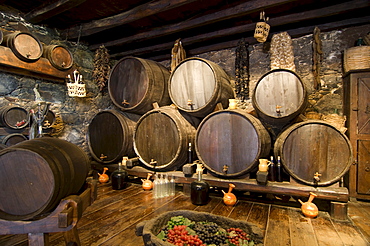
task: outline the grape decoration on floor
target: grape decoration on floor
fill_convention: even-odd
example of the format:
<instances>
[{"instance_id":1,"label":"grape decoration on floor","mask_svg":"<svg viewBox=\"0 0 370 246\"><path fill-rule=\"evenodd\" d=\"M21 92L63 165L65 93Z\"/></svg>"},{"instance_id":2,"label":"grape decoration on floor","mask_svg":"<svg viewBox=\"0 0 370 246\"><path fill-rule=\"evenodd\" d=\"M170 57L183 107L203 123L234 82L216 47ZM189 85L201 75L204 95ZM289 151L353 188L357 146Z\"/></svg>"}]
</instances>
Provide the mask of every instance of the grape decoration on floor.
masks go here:
<instances>
[{"instance_id":1,"label":"grape decoration on floor","mask_svg":"<svg viewBox=\"0 0 370 246\"><path fill-rule=\"evenodd\" d=\"M254 242L246 232L239 228L230 228L224 229L214 222L202 221L198 222L192 221L182 216L173 216L161 230L157 236L160 239L175 245L182 246L250 246L254 245Z\"/></svg>"}]
</instances>

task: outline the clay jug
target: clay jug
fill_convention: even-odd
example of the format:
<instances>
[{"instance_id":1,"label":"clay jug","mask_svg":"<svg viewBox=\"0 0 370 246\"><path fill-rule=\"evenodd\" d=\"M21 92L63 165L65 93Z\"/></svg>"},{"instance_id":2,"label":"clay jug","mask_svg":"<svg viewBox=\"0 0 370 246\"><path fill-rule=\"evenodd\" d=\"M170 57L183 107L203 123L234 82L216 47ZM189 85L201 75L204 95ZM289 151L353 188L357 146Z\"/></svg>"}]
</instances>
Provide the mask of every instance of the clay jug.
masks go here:
<instances>
[{"instance_id":1,"label":"clay jug","mask_svg":"<svg viewBox=\"0 0 370 246\"><path fill-rule=\"evenodd\" d=\"M310 194L309 198L307 202L302 202L299 198L298 201L302 204L301 208L302 212L306 217L313 218L317 216L318 214L318 210L317 206L313 203L312 202L315 197L317 197L316 193L310 192Z\"/></svg>"},{"instance_id":2,"label":"clay jug","mask_svg":"<svg viewBox=\"0 0 370 246\"><path fill-rule=\"evenodd\" d=\"M262 172L267 172L269 168L269 165L272 163L267 159L259 159L259 171Z\"/></svg>"},{"instance_id":3,"label":"clay jug","mask_svg":"<svg viewBox=\"0 0 370 246\"><path fill-rule=\"evenodd\" d=\"M104 167L103 172L102 174L98 173L99 177L99 182L101 183L105 183L109 181L109 177L105 172L109 169L106 167Z\"/></svg>"},{"instance_id":4,"label":"clay jug","mask_svg":"<svg viewBox=\"0 0 370 246\"><path fill-rule=\"evenodd\" d=\"M232 189L235 188L235 185L230 183L229 185L229 189L227 193L225 193L222 189L223 195L224 193L223 199L224 203L229 206L233 206L236 202L237 200L236 196L232 193Z\"/></svg>"},{"instance_id":5,"label":"clay jug","mask_svg":"<svg viewBox=\"0 0 370 246\"><path fill-rule=\"evenodd\" d=\"M152 173L148 173L147 178L148 179L141 179L142 183L142 188L147 191L152 189L153 187L153 183L150 179L150 178L152 175Z\"/></svg>"}]
</instances>

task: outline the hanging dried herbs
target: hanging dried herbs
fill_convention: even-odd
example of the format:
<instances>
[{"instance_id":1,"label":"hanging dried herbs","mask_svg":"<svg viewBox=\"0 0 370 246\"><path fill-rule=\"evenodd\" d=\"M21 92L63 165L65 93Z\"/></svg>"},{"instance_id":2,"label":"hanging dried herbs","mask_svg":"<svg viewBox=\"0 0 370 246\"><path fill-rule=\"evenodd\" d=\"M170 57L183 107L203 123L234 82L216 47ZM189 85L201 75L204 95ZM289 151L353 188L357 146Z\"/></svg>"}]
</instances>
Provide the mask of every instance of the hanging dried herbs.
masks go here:
<instances>
[{"instance_id":1,"label":"hanging dried herbs","mask_svg":"<svg viewBox=\"0 0 370 246\"><path fill-rule=\"evenodd\" d=\"M238 98L243 101L249 99L249 83L250 79L249 68L249 53L248 48L249 44L245 42L244 38L238 42L238 45L236 49L235 68L236 81L235 82L235 90L237 98Z\"/></svg>"},{"instance_id":2,"label":"hanging dried herbs","mask_svg":"<svg viewBox=\"0 0 370 246\"><path fill-rule=\"evenodd\" d=\"M96 50L94 60L94 68L92 78L93 76L93 81L97 84L101 92L106 87L107 81L108 81L111 68L110 63L110 59L108 51L105 47L106 46L102 45Z\"/></svg>"}]
</instances>

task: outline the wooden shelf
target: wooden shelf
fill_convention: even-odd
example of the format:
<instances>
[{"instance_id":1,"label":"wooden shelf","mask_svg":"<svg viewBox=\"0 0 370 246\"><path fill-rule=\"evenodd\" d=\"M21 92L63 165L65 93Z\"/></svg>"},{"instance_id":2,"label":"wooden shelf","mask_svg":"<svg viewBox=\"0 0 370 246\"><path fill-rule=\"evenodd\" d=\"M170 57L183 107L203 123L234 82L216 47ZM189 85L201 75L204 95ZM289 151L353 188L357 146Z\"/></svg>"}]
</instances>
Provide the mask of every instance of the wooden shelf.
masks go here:
<instances>
[{"instance_id":1,"label":"wooden shelf","mask_svg":"<svg viewBox=\"0 0 370 246\"><path fill-rule=\"evenodd\" d=\"M48 59L42 57L35 62L25 62L16 57L10 48L4 46L0 46L0 70L6 72L24 75L39 78L53 81L61 83L64 83L67 75L72 73L74 68L73 67L67 70L59 70L52 66Z\"/></svg>"}]
</instances>

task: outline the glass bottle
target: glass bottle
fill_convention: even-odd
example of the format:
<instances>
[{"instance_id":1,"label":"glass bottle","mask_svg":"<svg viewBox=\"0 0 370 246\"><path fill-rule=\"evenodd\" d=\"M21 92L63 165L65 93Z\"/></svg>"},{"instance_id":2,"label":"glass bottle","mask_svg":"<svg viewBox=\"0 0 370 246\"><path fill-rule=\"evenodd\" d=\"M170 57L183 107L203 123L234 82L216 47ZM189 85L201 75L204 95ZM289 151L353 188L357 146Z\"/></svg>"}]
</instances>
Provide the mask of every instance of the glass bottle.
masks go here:
<instances>
[{"instance_id":1,"label":"glass bottle","mask_svg":"<svg viewBox=\"0 0 370 246\"><path fill-rule=\"evenodd\" d=\"M162 198L164 196L163 191L163 180L161 174L158 174L158 191L157 195L158 193L158 198Z\"/></svg>"},{"instance_id":2,"label":"glass bottle","mask_svg":"<svg viewBox=\"0 0 370 246\"><path fill-rule=\"evenodd\" d=\"M174 196L175 194L175 190L176 186L175 182L174 175L172 175L170 181L170 196Z\"/></svg>"},{"instance_id":3,"label":"glass bottle","mask_svg":"<svg viewBox=\"0 0 370 246\"><path fill-rule=\"evenodd\" d=\"M282 169L280 157L279 155L278 158L276 166L276 180L277 182L281 182L283 181L282 178Z\"/></svg>"},{"instance_id":4,"label":"glass bottle","mask_svg":"<svg viewBox=\"0 0 370 246\"><path fill-rule=\"evenodd\" d=\"M268 177L270 181L276 181L276 176L275 178L276 174L275 165L273 156L270 157L269 173Z\"/></svg>"},{"instance_id":5,"label":"glass bottle","mask_svg":"<svg viewBox=\"0 0 370 246\"><path fill-rule=\"evenodd\" d=\"M169 196L169 185L168 174L164 174L162 175L163 177L163 197L165 197Z\"/></svg>"},{"instance_id":6,"label":"glass bottle","mask_svg":"<svg viewBox=\"0 0 370 246\"><path fill-rule=\"evenodd\" d=\"M209 197L209 184L203 180L202 179L203 168L202 164L197 164L197 171L196 169L197 176L197 180L192 182L191 185L191 200L194 205L205 205L208 203Z\"/></svg>"},{"instance_id":7,"label":"glass bottle","mask_svg":"<svg viewBox=\"0 0 370 246\"><path fill-rule=\"evenodd\" d=\"M159 193L158 195L159 191L158 193L159 189L158 190L159 186L159 182L158 175L156 174L154 175L153 188L153 198L159 198Z\"/></svg>"},{"instance_id":8,"label":"glass bottle","mask_svg":"<svg viewBox=\"0 0 370 246\"><path fill-rule=\"evenodd\" d=\"M127 187L127 179L128 175L126 171L122 168L122 164L120 161L118 164L118 169L112 172L111 177L112 189L115 190L119 190L123 189Z\"/></svg>"}]
</instances>

